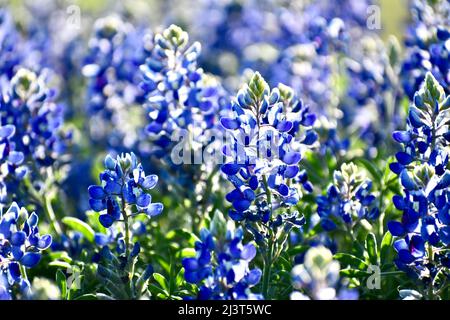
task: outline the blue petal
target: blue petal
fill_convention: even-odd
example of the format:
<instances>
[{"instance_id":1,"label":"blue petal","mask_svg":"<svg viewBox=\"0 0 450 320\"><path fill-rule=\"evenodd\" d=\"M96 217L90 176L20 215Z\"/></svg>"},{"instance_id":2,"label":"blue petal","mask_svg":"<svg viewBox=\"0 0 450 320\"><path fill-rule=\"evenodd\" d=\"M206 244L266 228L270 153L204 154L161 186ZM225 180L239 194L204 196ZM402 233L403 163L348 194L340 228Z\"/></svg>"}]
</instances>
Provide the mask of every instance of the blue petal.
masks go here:
<instances>
[{"instance_id":1,"label":"blue petal","mask_svg":"<svg viewBox=\"0 0 450 320\"><path fill-rule=\"evenodd\" d=\"M246 282L247 280L248 285L253 286L259 283L262 275L262 271L260 269L256 268L256 269L251 270L246 277Z\"/></svg>"},{"instance_id":2,"label":"blue petal","mask_svg":"<svg viewBox=\"0 0 450 320\"><path fill-rule=\"evenodd\" d=\"M16 232L11 235L11 239L10 241L12 245L16 246L20 246L24 244L26 239L26 235L25 232L21 231L17 231L19 232Z\"/></svg>"},{"instance_id":3,"label":"blue petal","mask_svg":"<svg viewBox=\"0 0 450 320\"><path fill-rule=\"evenodd\" d=\"M237 200L233 202L233 206L238 212L242 212L246 210L250 207L251 203L250 201L246 200Z\"/></svg>"},{"instance_id":4,"label":"blue petal","mask_svg":"<svg viewBox=\"0 0 450 320\"><path fill-rule=\"evenodd\" d=\"M403 165L407 165L411 163L414 159L411 155L405 152L397 152L396 154L396 158L399 163Z\"/></svg>"},{"instance_id":5,"label":"blue petal","mask_svg":"<svg viewBox=\"0 0 450 320\"><path fill-rule=\"evenodd\" d=\"M44 250L50 247L50 246L52 242L52 236L50 235L43 235L39 240L37 244L37 246L40 250Z\"/></svg>"},{"instance_id":6,"label":"blue petal","mask_svg":"<svg viewBox=\"0 0 450 320\"><path fill-rule=\"evenodd\" d=\"M221 169L222 171L223 172L228 175L234 175L238 173L241 167L239 164L229 163L222 165Z\"/></svg>"},{"instance_id":7,"label":"blue petal","mask_svg":"<svg viewBox=\"0 0 450 320\"><path fill-rule=\"evenodd\" d=\"M422 127L424 124L424 123L420 116L420 112L415 108L410 108L409 115L409 117L408 118L411 123L413 127L418 128Z\"/></svg>"},{"instance_id":8,"label":"blue petal","mask_svg":"<svg viewBox=\"0 0 450 320\"><path fill-rule=\"evenodd\" d=\"M301 160L301 156L300 153L296 152L287 152L283 158L283 160L286 164L291 165L296 164Z\"/></svg>"},{"instance_id":9,"label":"blue petal","mask_svg":"<svg viewBox=\"0 0 450 320\"><path fill-rule=\"evenodd\" d=\"M107 155L104 161L105 168L107 168L109 170L113 170L115 169L116 161L109 155Z\"/></svg>"},{"instance_id":10,"label":"blue petal","mask_svg":"<svg viewBox=\"0 0 450 320\"><path fill-rule=\"evenodd\" d=\"M224 117L225 118L221 118L220 121L222 125L225 129L235 130L235 129L239 128L239 122L237 119L233 119Z\"/></svg>"},{"instance_id":11,"label":"blue petal","mask_svg":"<svg viewBox=\"0 0 450 320\"><path fill-rule=\"evenodd\" d=\"M24 157L23 153L14 151L12 151L8 156L8 161L13 164L15 165L19 165L24 161Z\"/></svg>"},{"instance_id":12,"label":"blue petal","mask_svg":"<svg viewBox=\"0 0 450 320\"><path fill-rule=\"evenodd\" d=\"M436 189L444 189L450 186L450 172L448 171L446 171L444 175L443 175L441 179L436 186Z\"/></svg>"},{"instance_id":13,"label":"blue petal","mask_svg":"<svg viewBox=\"0 0 450 320\"><path fill-rule=\"evenodd\" d=\"M233 210L229 210L229 215L232 220L236 221L240 221L244 220L245 216L246 215L242 212L240 212Z\"/></svg>"},{"instance_id":14,"label":"blue petal","mask_svg":"<svg viewBox=\"0 0 450 320\"><path fill-rule=\"evenodd\" d=\"M17 282L19 281L21 277L20 268L19 264L16 262L11 262L8 267L8 270L9 274L14 281Z\"/></svg>"},{"instance_id":15,"label":"blue petal","mask_svg":"<svg viewBox=\"0 0 450 320\"><path fill-rule=\"evenodd\" d=\"M89 199L89 203L92 210L98 212L102 211L106 209L106 205L104 201L103 200Z\"/></svg>"},{"instance_id":16,"label":"blue petal","mask_svg":"<svg viewBox=\"0 0 450 320\"><path fill-rule=\"evenodd\" d=\"M151 217L159 215L163 211L163 207L164 208L162 203L151 203L146 210L146 214L150 216Z\"/></svg>"},{"instance_id":17,"label":"blue petal","mask_svg":"<svg viewBox=\"0 0 450 320\"><path fill-rule=\"evenodd\" d=\"M31 268L38 264L38 263L40 260L41 256L39 253L31 252L26 252L20 261L20 263L26 267Z\"/></svg>"},{"instance_id":18,"label":"blue petal","mask_svg":"<svg viewBox=\"0 0 450 320\"><path fill-rule=\"evenodd\" d=\"M95 233L94 240L96 244L100 246L104 246L108 244L110 238L106 235L102 233Z\"/></svg>"},{"instance_id":19,"label":"blue petal","mask_svg":"<svg viewBox=\"0 0 450 320\"><path fill-rule=\"evenodd\" d=\"M393 236L403 236L405 232L405 229L401 223L397 221L389 221L387 225L388 227L388 229Z\"/></svg>"},{"instance_id":20,"label":"blue petal","mask_svg":"<svg viewBox=\"0 0 450 320\"><path fill-rule=\"evenodd\" d=\"M400 143L407 143L411 141L412 137L410 132L406 131L394 131L392 135L394 140Z\"/></svg>"},{"instance_id":21,"label":"blue petal","mask_svg":"<svg viewBox=\"0 0 450 320\"><path fill-rule=\"evenodd\" d=\"M415 182L408 172L407 170L402 170L401 174L400 175L401 182L403 186L406 190L413 190L417 189L417 186Z\"/></svg>"},{"instance_id":22,"label":"blue petal","mask_svg":"<svg viewBox=\"0 0 450 320\"><path fill-rule=\"evenodd\" d=\"M15 127L16 126L8 124L10 125L7 125L0 127L0 137L1 139L10 138L15 134Z\"/></svg>"},{"instance_id":23,"label":"blue petal","mask_svg":"<svg viewBox=\"0 0 450 320\"><path fill-rule=\"evenodd\" d=\"M318 138L318 134L314 131L311 130L307 132L305 137L302 143L306 145L311 145L315 142L316 142Z\"/></svg>"},{"instance_id":24,"label":"blue petal","mask_svg":"<svg viewBox=\"0 0 450 320\"><path fill-rule=\"evenodd\" d=\"M107 182L104 188L104 191L109 194L120 194L122 190L122 189L121 185L114 181L107 181Z\"/></svg>"},{"instance_id":25,"label":"blue petal","mask_svg":"<svg viewBox=\"0 0 450 320\"><path fill-rule=\"evenodd\" d=\"M158 181L158 176L154 175L150 175L145 178L143 183L142 184L142 188L147 190L151 189L155 187Z\"/></svg>"},{"instance_id":26,"label":"blue petal","mask_svg":"<svg viewBox=\"0 0 450 320\"><path fill-rule=\"evenodd\" d=\"M390 170L394 173L398 175L402 171L404 167L400 164L398 162L394 162L389 164Z\"/></svg>"},{"instance_id":27,"label":"blue petal","mask_svg":"<svg viewBox=\"0 0 450 320\"><path fill-rule=\"evenodd\" d=\"M137 206L142 207L147 207L151 202L151 196L148 194L143 193L137 198L136 202Z\"/></svg>"},{"instance_id":28,"label":"blue petal","mask_svg":"<svg viewBox=\"0 0 450 320\"><path fill-rule=\"evenodd\" d=\"M99 218L100 223L106 228L112 227L111 226L114 222L114 218L107 214L102 214L104 215L100 215Z\"/></svg>"},{"instance_id":29,"label":"blue petal","mask_svg":"<svg viewBox=\"0 0 450 320\"><path fill-rule=\"evenodd\" d=\"M105 199L103 198L107 195L106 194L101 186L94 185L90 185L88 189L89 196L94 199Z\"/></svg>"},{"instance_id":30,"label":"blue petal","mask_svg":"<svg viewBox=\"0 0 450 320\"><path fill-rule=\"evenodd\" d=\"M276 127L278 131L283 132L287 132L291 130L293 126L292 122L290 121L280 121Z\"/></svg>"},{"instance_id":31,"label":"blue petal","mask_svg":"<svg viewBox=\"0 0 450 320\"><path fill-rule=\"evenodd\" d=\"M252 244L247 244L242 248L241 258L245 260L250 261L256 256L256 249L254 245Z\"/></svg>"}]
</instances>

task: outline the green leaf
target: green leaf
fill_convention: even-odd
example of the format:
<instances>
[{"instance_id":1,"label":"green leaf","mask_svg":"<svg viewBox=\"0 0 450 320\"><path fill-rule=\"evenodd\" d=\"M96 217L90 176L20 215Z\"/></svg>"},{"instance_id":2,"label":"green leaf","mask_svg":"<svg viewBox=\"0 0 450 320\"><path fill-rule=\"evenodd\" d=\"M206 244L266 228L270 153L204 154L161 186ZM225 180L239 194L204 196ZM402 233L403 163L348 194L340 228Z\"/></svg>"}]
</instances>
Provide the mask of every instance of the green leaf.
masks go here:
<instances>
[{"instance_id":1,"label":"green leaf","mask_svg":"<svg viewBox=\"0 0 450 320\"><path fill-rule=\"evenodd\" d=\"M48 264L49 266L63 268L68 269L72 267L71 264L68 263L63 261L60 261L56 260L58 261L53 261Z\"/></svg>"},{"instance_id":2,"label":"green leaf","mask_svg":"<svg viewBox=\"0 0 450 320\"><path fill-rule=\"evenodd\" d=\"M293 256L306 252L306 250L310 247L308 246L299 245L299 246L294 247L290 249L288 249L287 253L291 256Z\"/></svg>"},{"instance_id":3,"label":"green leaf","mask_svg":"<svg viewBox=\"0 0 450 320\"><path fill-rule=\"evenodd\" d=\"M379 182L382 180L383 174L378 168L377 166L376 166L370 161L366 159L362 158L358 158L354 161L364 166L370 173L377 182Z\"/></svg>"},{"instance_id":4,"label":"green leaf","mask_svg":"<svg viewBox=\"0 0 450 320\"><path fill-rule=\"evenodd\" d=\"M364 271L359 270L355 269L349 269L351 268L347 269L340 270L340 275L343 276L351 278L366 278L371 275L370 274Z\"/></svg>"},{"instance_id":5,"label":"green leaf","mask_svg":"<svg viewBox=\"0 0 450 320\"><path fill-rule=\"evenodd\" d=\"M62 299L66 299L67 289L67 280L65 275L59 268L56 273L56 282L61 292L61 297Z\"/></svg>"},{"instance_id":6,"label":"green leaf","mask_svg":"<svg viewBox=\"0 0 450 320\"><path fill-rule=\"evenodd\" d=\"M392 250L393 240L393 238L390 232L388 230L384 235L382 241L381 240L380 256L380 260L383 265L384 265L386 261L390 251Z\"/></svg>"},{"instance_id":7,"label":"green leaf","mask_svg":"<svg viewBox=\"0 0 450 320\"><path fill-rule=\"evenodd\" d=\"M70 263L72 262L72 258L69 256L67 252L63 251L55 251L57 252L52 252L48 253L50 260L60 260L65 262Z\"/></svg>"},{"instance_id":8,"label":"green leaf","mask_svg":"<svg viewBox=\"0 0 450 320\"><path fill-rule=\"evenodd\" d=\"M185 248L181 250L181 258L195 257L196 253L195 249L193 248Z\"/></svg>"},{"instance_id":9,"label":"green leaf","mask_svg":"<svg viewBox=\"0 0 450 320\"><path fill-rule=\"evenodd\" d=\"M169 296L169 293L165 290L164 290L157 286L152 284L149 284L148 287L152 293L163 294L161 295Z\"/></svg>"},{"instance_id":10,"label":"green leaf","mask_svg":"<svg viewBox=\"0 0 450 320\"><path fill-rule=\"evenodd\" d=\"M154 273L153 276L154 278L158 283L161 287L162 288L167 292L169 291L168 283L165 277L162 275L158 273Z\"/></svg>"},{"instance_id":11,"label":"green leaf","mask_svg":"<svg viewBox=\"0 0 450 320\"><path fill-rule=\"evenodd\" d=\"M349 266L356 269L366 269L368 266L365 261L351 254L345 253L338 253L334 255L334 258L340 262L342 268L343 267L347 267Z\"/></svg>"},{"instance_id":12,"label":"green leaf","mask_svg":"<svg viewBox=\"0 0 450 320\"><path fill-rule=\"evenodd\" d=\"M377 244L376 238L374 234L373 233L369 233L366 238L365 245L368 255L370 263L374 265L378 265L378 261Z\"/></svg>"},{"instance_id":13,"label":"green leaf","mask_svg":"<svg viewBox=\"0 0 450 320\"><path fill-rule=\"evenodd\" d=\"M94 242L95 233L93 229L86 223L74 217L64 217L62 220L63 223L73 230L80 232L89 242Z\"/></svg>"}]
</instances>

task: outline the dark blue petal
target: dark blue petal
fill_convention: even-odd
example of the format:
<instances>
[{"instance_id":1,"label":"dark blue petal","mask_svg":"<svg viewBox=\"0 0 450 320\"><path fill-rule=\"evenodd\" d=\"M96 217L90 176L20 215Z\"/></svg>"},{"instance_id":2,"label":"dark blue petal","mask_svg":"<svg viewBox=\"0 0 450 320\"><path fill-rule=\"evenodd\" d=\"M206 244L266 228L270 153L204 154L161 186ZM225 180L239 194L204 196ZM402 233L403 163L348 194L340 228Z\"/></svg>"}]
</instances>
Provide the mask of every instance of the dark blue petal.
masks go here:
<instances>
[{"instance_id":1,"label":"dark blue petal","mask_svg":"<svg viewBox=\"0 0 450 320\"><path fill-rule=\"evenodd\" d=\"M232 163L228 163L223 165L222 164L221 171L228 175L234 175L238 173L241 167L240 165Z\"/></svg>"},{"instance_id":2,"label":"dark blue petal","mask_svg":"<svg viewBox=\"0 0 450 320\"><path fill-rule=\"evenodd\" d=\"M221 118L220 121L222 125L225 129L235 130L235 129L239 128L239 122L237 119L233 119L224 117L225 118Z\"/></svg>"},{"instance_id":3,"label":"dark blue petal","mask_svg":"<svg viewBox=\"0 0 450 320\"><path fill-rule=\"evenodd\" d=\"M402 224L403 223L401 223L397 221L389 221L387 225L388 227L388 229L393 236L403 236L405 232L405 230Z\"/></svg>"},{"instance_id":4,"label":"dark blue petal","mask_svg":"<svg viewBox=\"0 0 450 320\"><path fill-rule=\"evenodd\" d=\"M94 199L104 199L104 198L106 195L102 187L101 186L93 185L91 186L89 186L88 191L90 197Z\"/></svg>"},{"instance_id":5,"label":"dark blue petal","mask_svg":"<svg viewBox=\"0 0 450 320\"><path fill-rule=\"evenodd\" d=\"M31 268L38 264L38 263L40 260L41 256L39 253L31 252L26 252L20 261L20 263L26 267Z\"/></svg>"}]
</instances>

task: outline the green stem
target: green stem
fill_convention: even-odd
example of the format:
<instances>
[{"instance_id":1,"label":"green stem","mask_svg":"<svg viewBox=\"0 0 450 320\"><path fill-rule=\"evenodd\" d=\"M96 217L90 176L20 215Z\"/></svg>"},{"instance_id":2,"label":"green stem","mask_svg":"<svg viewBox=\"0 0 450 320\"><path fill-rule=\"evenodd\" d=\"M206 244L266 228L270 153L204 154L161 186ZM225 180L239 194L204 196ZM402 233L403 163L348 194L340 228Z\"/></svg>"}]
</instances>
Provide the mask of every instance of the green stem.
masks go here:
<instances>
[{"instance_id":1,"label":"green stem","mask_svg":"<svg viewBox=\"0 0 450 320\"><path fill-rule=\"evenodd\" d=\"M56 233L60 236L63 234L62 229L56 217L51 201L52 201L52 197L43 195L43 199L42 202L45 203L44 210L49 220L49 222Z\"/></svg>"},{"instance_id":2,"label":"green stem","mask_svg":"<svg viewBox=\"0 0 450 320\"><path fill-rule=\"evenodd\" d=\"M20 274L21 272L22 277L26 280L28 280L26 269L26 267L21 264L19 264Z\"/></svg>"},{"instance_id":3,"label":"green stem","mask_svg":"<svg viewBox=\"0 0 450 320\"><path fill-rule=\"evenodd\" d=\"M126 205L124 197L122 195L121 199L123 222L124 220L125 236L125 249L126 259L128 259L129 255L130 235L128 215L126 213Z\"/></svg>"},{"instance_id":4,"label":"green stem","mask_svg":"<svg viewBox=\"0 0 450 320\"><path fill-rule=\"evenodd\" d=\"M435 300L435 297L433 287L433 279L431 279L428 289L428 298L431 300ZM428 253L429 264L433 264L434 258L433 249L431 244L428 244L428 249L427 247Z\"/></svg>"},{"instance_id":5,"label":"green stem","mask_svg":"<svg viewBox=\"0 0 450 320\"><path fill-rule=\"evenodd\" d=\"M263 278L263 282L262 293L265 299L270 300L269 293L269 287L271 275L271 270L273 261L272 259L273 243L272 239L270 239L267 255L264 259Z\"/></svg>"}]
</instances>

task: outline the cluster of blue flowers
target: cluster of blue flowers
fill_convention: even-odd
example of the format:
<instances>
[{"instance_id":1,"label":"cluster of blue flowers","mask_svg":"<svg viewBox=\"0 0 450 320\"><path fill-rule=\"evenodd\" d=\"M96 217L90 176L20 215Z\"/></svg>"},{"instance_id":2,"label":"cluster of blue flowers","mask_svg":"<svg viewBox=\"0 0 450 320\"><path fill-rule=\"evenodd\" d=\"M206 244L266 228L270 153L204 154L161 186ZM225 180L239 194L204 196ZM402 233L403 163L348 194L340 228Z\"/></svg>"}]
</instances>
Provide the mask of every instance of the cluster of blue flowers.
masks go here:
<instances>
[{"instance_id":1,"label":"cluster of blue flowers","mask_svg":"<svg viewBox=\"0 0 450 320\"><path fill-rule=\"evenodd\" d=\"M0 299L56 298L67 299L189 299L211 300L272 299L354 299L405 298L448 299L450 295L448 276L450 267L450 172L449 167L450 91L450 6L448 1L412 0L403 49L393 35L387 38L378 9L392 6L385 1L360 0L287 2L274 0L200 0L190 11L182 1L167 6L163 1L143 2L137 7L122 5L101 19L82 4L71 6L57 2L44 6L29 4L0 9ZM382 290L370 289L370 270L382 272L375 280Z\"/></svg>"},{"instance_id":2,"label":"cluster of blue flowers","mask_svg":"<svg viewBox=\"0 0 450 320\"><path fill-rule=\"evenodd\" d=\"M375 203L376 198L372 191L372 182L368 179L360 172L355 164L351 163L342 165L340 171L334 171L334 183L328 187L326 195L319 196L317 199L317 212L321 219L320 224L325 231L332 231L339 228L346 230L351 230L363 219L370 221L374 221L380 216L380 211Z\"/></svg>"},{"instance_id":3,"label":"cluster of blue flowers","mask_svg":"<svg viewBox=\"0 0 450 320\"><path fill-rule=\"evenodd\" d=\"M13 203L6 212L2 212L0 218L0 279L5 280L0 282L0 299L10 297L17 294L23 297L27 297L32 293L25 269L34 267L40 260L42 251L50 247L52 240L52 235L40 235L38 227L38 217L34 212L29 215L25 208L21 208L15 203Z\"/></svg>"},{"instance_id":4,"label":"cluster of blue flowers","mask_svg":"<svg viewBox=\"0 0 450 320\"><path fill-rule=\"evenodd\" d=\"M196 42L189 46L189 38L187 33L177 26L172 25L160 34L156 34L146 48L148 51L145 64L141 65L143 80L140 87L145 93L145 106L149 116L149 123L146 129L153 144L150 152L159 156L166 156L174 142L172 135L181 129L188 130L197 136L201 136L205 130L215 128L218 121L219 107L224 103L220 85L215 79L208 75L199 67L197 62L201 49L200 43Z\"/></svg>"},{"instance_id":5,"label":"cluster of blue flowers","mask_svg":"<svg viewBox=\"0 0 450 320\"><path fill-rule=\"evenodd\" d=\"M395 241L394 246L398 254L397 265L400 268L432 285L434 278L442 267L448 267L448 257L445 250L441 250L450 244L448 189L450 185L450 173L447 168L448 160L447 148L450 140L448 133L448 111L450 107L450 98L431 73L427 73L423 87L415 94L413 104L409 107L408 125L405 131L397 131L393 133L393 138L404 146L402 151L396 154L396 161L389 166L400 178L404 194L394 196L392 200L396 208L403 212L401 221L391 221L388 225L390 233L399 238Z\"/></svg>"},{"instance_id":6,"label":"cluster of blue flowers","mask_svg":"<svg viewBox=\"0 0 450 320\"><path fill-rule=\"evenodd\" d=\"M117 220L126 219L128 214L126 211L130 209L132 215L143 213L150 217L158 215L162 212L164 206L160 203L152 203L149 191L156 186L158 179L156 175L146 175L141 165L138 161L134 153L129 154L123 154L114 159L109 155L104 159L105 171L100 174L100 179L103 185L94 185L89 187L90 205L93 210L98 212L107 211L99 217L102 225L108 228Z\"/></svg>"},{"instance_id":7,"label":"cluster of blue flowers","mask_svg":"<svg viewBox=\"0 0 450 320\"><path fill-rule=\"evenodd\" d=\"M412 99L424 80L427 72L431 72L436 79L448 94L450 89L450 64L449 60L450 46L450 22L449 18L450 14L450 3L447 1L439 1L433 5L427 1L421 0L413 0L411 6L413 22L409 27L406 36L405 44L407 49L406 54L406 58L402 65L400 76L405 93Z\"/></svg>"},{"instance_id":8,"label":"cluster of blue flowers","mask_svg":"<svg viewBox=\"0 0 450 320\"><path fill-rule=\"evenodd\" d=\"M223 117L220 122L231 135L230 143L223 147L223 152L231 160L222 166L222 171L233 185L235 190L227 194L226 199L234 206L229 212L230 217L235 221L259 222L266 226L277 228L285 220L291 220L294 224L301 225L301 219L294 216L273 215L274 211L280 207L289 207L297 204L300 198L300 192L297 187L290 186L291 181L300 180L307 191L312 191L311 185L307 180L305 173L300 171L299 163L305 150L314 144L317 139L317 135L311 128L316 118L293 93L292 89L283 85L271 90L259 73L255 73L250 80L239 92L236 99L232 104L233 117ZM254 234L258 238L263 236Z\"/></svg>"},{"instance_id":9,"label":"cluster of blue flowers","mask_svg":"<svg viewBox=\"0 0 450 320\"><path fill-rule=\"evenodd\" d=\"M139 66L143 63L145 58L144 39L145 31L134 29L132 25L123 21L116 15L96 20L94 27L94 34L89 43L89 54L84 58L83 75L88 78L87 95L87 113L91 117L88 124L91 136L96 143L103 142L105 146L118 150L125 148L129 149L135 147L138 142L143 124L139 116L133 117L134 114L138 115L143 101L143 93L138 86L141 78L139 74Z\"/></svg>"},{"instance_id":10,"label":"cluster of blue flowers","mask_svg":"<svg viewBox=\"0 0 450 320\"><path fill-rule=\"evenodd\" d=\"M250 269L249 265L256 255L256 248L254 244L250 243L244 245L242 242L244 234L242 228L236 229L233 222L227 224L224 217L219 213L215 213L210 230L202 229L200 233L200 240L195 243L196 256L183 259L182 263L185 270L185 278L189 283L198 284L200 285L197 298L201 300L232 300L263 299L261 295L253 294L250 289L259 283L262 274L260 269Z\"/></svg>"},{"instance_id":11,"label":"cluster of blue flowers","mask_svg":"<svg viewBox=\"0 0 450 320\"><path fill-rule=\"evenodd\" d=\"M2 126L2 183L3 193L2 197L5 201L5 187L11 186L11 196L15 193L17 184L29 171L34 178L39 180L41 175L40 169L53 166L57 161L64 162L62 156L66 153L71 137L71 132L63 129L64 120L62 106L54 102L55 91L47 87L45 80L45 74L39 75L27 69L21 68L14 75L10 81L6 81L0 96L0 122Z\"/></svg>"}]
</instances>

